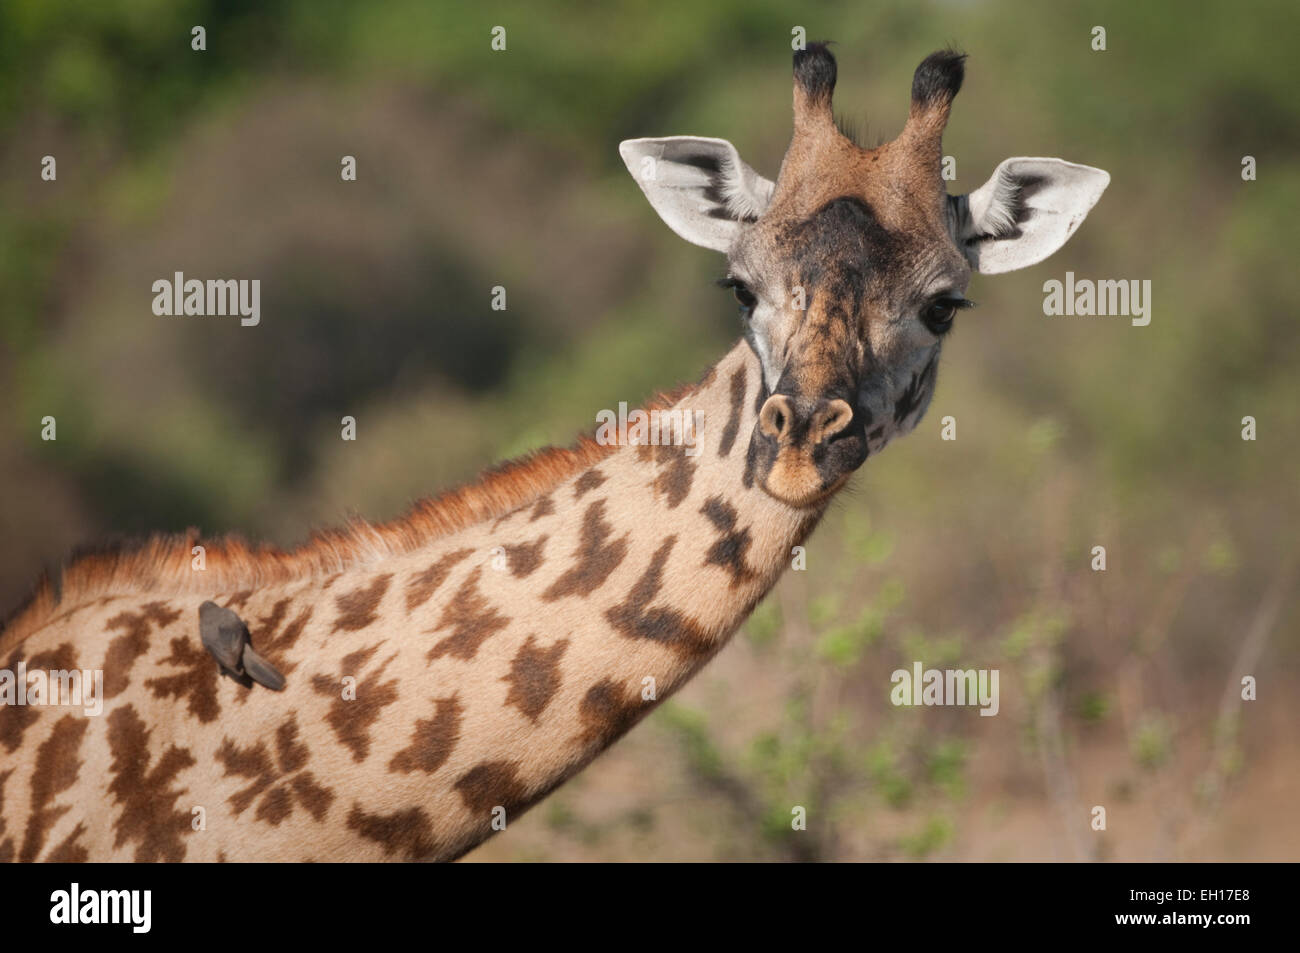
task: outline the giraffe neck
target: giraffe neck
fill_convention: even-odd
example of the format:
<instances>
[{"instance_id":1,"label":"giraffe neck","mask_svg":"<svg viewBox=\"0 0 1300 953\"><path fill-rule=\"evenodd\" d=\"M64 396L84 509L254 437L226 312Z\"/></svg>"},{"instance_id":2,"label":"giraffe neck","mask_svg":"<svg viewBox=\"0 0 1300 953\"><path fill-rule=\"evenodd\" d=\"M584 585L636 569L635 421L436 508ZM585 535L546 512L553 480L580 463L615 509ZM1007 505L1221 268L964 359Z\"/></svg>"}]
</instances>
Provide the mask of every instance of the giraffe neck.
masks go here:
<instances>
[{"instance_id":1,"label":"giraffe neck","mask_svg":"<svg viewBox=\"0 0 1300 953\"><path fill-rule=\"evenodd\" d=\"M104 671L103 716L86 719L33 708L0 710L0 746L18 759L0 775L0 851L29 859L170 860L447 859L462 855L576 772L678 688L717 652L777 579L824 510L791 509L746 481L746 454L762 386L758 362L741 342L674 406L703 416L694 454L681 445L618 446L588 466L545 481L523 506L401 553L382 547L344 571L214 595L248 624L254 645L288 680L280 693L223 679L198 640L198 607L213 592L183 590L107 596L59 615L14 649L6 665ZM205 830L192 827L196 804L205 810Z\"/></svg>"},{"instance_id":2,"label":"giraffe neck","mask_svg":"<svg viewBox=\"0 0 1300 953\"><path fill-rule=\"evenodd\" d=\"M459 659L474 668L474 685L483 689L472 703L457 698L462 711L455 770L445 774L466 810L459 813L461 829L445 832L443 843L472 844L489 832L493 807L513 815L572 775L678 688L723 645L790 564L793 547L805 539L825 509L795 509L768 496L746 476L747 447L762 395L761 370L750 348L741 341L673 409L703 415L694 450L678 445L624 446L544 496L487 527L476 552L494 554L498 569L467 554L459 585L449 578L430 633L411 634L436 664Z\"/></svg>"}]
</instances>

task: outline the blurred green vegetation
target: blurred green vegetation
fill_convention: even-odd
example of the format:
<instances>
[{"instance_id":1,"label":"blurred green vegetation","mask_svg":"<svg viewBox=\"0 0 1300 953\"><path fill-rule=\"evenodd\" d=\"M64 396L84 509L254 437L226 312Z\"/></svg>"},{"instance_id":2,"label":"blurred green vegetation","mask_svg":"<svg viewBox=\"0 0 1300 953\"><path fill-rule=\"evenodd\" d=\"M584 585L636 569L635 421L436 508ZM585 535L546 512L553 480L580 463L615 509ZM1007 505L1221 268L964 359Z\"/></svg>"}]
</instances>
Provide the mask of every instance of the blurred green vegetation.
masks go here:
<instances>
[{"instance_id":1,"label":"blurred green vegetation","mask_svg":"<svg viewBox=\"0 0 1300 953\"><path fill-rule=\"evenodd\" d=\"M690 133L730 138L757 169L773 176L788 138L790 28L837 41L839 112L868 121L867 140L892 137L905 116L911 70L925 53L951 42L972 55L944 146L959 162L955 193L976 188L1006 155L1057 155L1110 170L1111 188L1068 247L1042 266L972 284L979 307L952 337L931 414L917 434L870 463L809 546L809 568L759 607L736 646L646 727L680 763L680 783L730 808L700 848L667 847L653 793L598 822L584 816L582 785L537 812L538 842L519 843L518 857L601 851L621 831L672 856L959 857L973 817L1003 825L1009 797L1054 809L1121 790L1165 804L1203 764L1236 646L1269 579L1295 555L1299 464L1293 210L1300 204L1300 110L1290 49L1300 11L1290 0L1252 4L821 3L815 10L773 2L508 3L160 0L8 0L0 9L0 491L0 601L12 606L42 564L99 535L201 526L290 544L351 511L381 519L499 459L591 428L595 411L695 377L737 334L727 300L708 284L722 263L682 243L657 220L623 170L615 148L622 137ZM176 270L263 278L263 323L254 329L154 318L149 283ZM1001 667L1008 701L997 719L889 707L888 673L919 658L930 666ZM1081 277L1151 279L1154 317L1146 329L1119 318L1044 318L1041 283L1070 269ZM1268 651L1273 672L1294 690L1299 662L1293 606ZM1236 785L1271 743L1248 723L1231 753ZM1116 753L1096 780L1069 768L1092 744ZM355 414L364 455L338 448L338 419ZM728 707L708 693L713 671L737 684ZM338 158L358 155L359 181L340 186ZM959 440L939 442L937 420L957 416ZM1108 547L1107 573L1088 570L1092 546ZM790 832L793 806L809 809L810 832ZM44 415L58 417L58 443L39 440ZM58 182L38 178L44 154L57 156ZM489 309L492 286L509 289L509 311ZM1257 158L1258 182L1241 181L1241 156ZM1258 420L1257 442L1239 439L1243 415ZM489 49L493 26L507 27L507 52ZM1090 29L1105 25L1108 50L1091 51ZM206 52L189 49L193 25L206 27Z\"/></svg>"}]
</instances>

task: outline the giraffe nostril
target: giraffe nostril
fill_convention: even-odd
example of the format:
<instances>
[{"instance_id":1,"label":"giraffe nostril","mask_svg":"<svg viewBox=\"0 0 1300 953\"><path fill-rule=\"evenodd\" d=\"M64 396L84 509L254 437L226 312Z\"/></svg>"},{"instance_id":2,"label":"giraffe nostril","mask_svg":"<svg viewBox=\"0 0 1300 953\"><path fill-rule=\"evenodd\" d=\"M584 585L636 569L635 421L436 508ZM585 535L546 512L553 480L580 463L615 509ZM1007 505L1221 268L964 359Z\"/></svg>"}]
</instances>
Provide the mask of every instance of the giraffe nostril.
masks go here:
<instances>
[{"instance_id":1,"label":"giraffe nostril","mask_svg":"<svg viewBox=\"0 0 1300 953\"><path fill-rule=\"evenodd\" d=\"M830 441L849 427L853 418L853 409L847 402L841 399L821 402L815 411L810 431L810 441L814 444Z\"/></svg>"},{"instance_id":2,"label":"giraffe nostril","mask_svg":"<svg viewBox=\"0 0 1300 953\"><path fill-rule=\"evenodd\" d=\"M782 395L773 395L767 399L760 411L759 418L759 427L765 434L780 441L787 433L794 420L794 407L790 399Z\"/></svg>"}]
</instances>

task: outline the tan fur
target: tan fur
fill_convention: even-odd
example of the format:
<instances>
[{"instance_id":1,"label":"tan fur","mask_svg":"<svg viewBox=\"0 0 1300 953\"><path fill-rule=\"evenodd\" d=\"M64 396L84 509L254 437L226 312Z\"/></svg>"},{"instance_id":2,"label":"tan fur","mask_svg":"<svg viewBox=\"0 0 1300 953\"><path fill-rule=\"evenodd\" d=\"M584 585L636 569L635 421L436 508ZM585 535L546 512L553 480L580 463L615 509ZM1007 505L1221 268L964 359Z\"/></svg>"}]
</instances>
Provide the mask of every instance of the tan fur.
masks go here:
<instances>
[{"instance_id":1,"label":"tan fur","mask_svg":"<svg viewBox=\"0 0 1300 953\"><path fill-rule=\"evenodd\" d=\"M587 434L567 448L547 447L490 469L475 482L417 502L407 514L385 524L374 524L358 518L344 528L317 531L306 544L289 552L269 545L254 545L234 536L204 540L194 528L183 535L156 535L142 541L74 557L63 570L57 588L43 575L26 601L0 629L0 654L11 650L36 630L77 608L100 596L145 590L168 593L227 587L250 588L337 573L366 560L410 552L453 532L531 502L565 479L595 463L613 450ZM646 409L670 407L690 387L684 386L650 400ZM203 576L191 571L192 548L202 544L207 567Z\"/></svg>"},{"instance_id":2,"label":"tan fur","mask_svg":"<svg viewBox=\"0 0 1300 953\"><path fill-rule=\"evenodd\" d=\"M724 433L752 429L760 376L754 355L741 343L678 406L705 414L699 456L691 460L677 447L600 447L599 460L547 485L530 484L531 502L444 535L354 561L335 575L288 576L250 588L235 578L144 572L144 562L112 579L150 578L145 585L84 600L40 625L0 663L104 670L107 701L99 718L56 708L0 708L0 859L218 860L449 859L489 836L497 807L508 822L614 741L714 654L772 585L822 512L794 509L742 484L743 441L732 448ZM232 608L249 624L255 646L288 678L282 694L220 678L197 640L197 606L208 597ZM344 677L356 679L355 700L343 700ZM191 829L200 807L207 829ZM154 551L175 557L176 545Z\"/></svg>"},{"instance_id":3,"label":"tan fur","mask_svg":"<svg viewBox=\"0 0 1300 953\"><path fill-rule=\"evenodd\" d=\"M680 446L601 446L588 437L570 449L542 451L417 507L401 520L322 533L294 552L187 535L77 559L64 571L58 593L45 581L0 638L0 670L101 670L105 683L102 715L46 706L0 707L0 860L411 860L456 858L526 810L631 728L717 652L777 580L857 462L824 480L807 457L784 451L778 471L792 490L783 497L755 478L757 408L770 396L754 352L742 341L695 386L652 406L703 416L696 457ZM899 140L877 150L860 150L834 130L829 92L815 103L797 90L794 139L782 167L772 207L751 230L751 267L784 281L780 230L834 198L861 195L885 224L921 250L937 245L955 254L942 230L937 138L947 111L915 110ZM807 384L829 383L829 365L862 364L865 334L871 336L875 372L894 367L899 378L879 382L893 433L914 427L932 385L938 344L917 347L876 314L864 332L820 292L811 300L799 332L773 339ZM253 645L287 680L282 693L224 678L198 638L198 607L208 599L232 610L247 624ZM193 570L191 547L205 545L207 570ZM830 408L811 433L845 416Z\"/></svg>"},{"instance_id":4,"label":"tan fur","mask_svg":"<svg viewBox=\"0 0 1300 953\"><path fill-rule=\"evenodd\" d=\"M946 192L940 173L942 133L950 113L951 101L928 107L913 103L906 126L895 140L870 149L859 147L841 133L834 122L830 95L818 101L807 97L797 84L794 95L795 130L782 164L769 213L771 219L801 220L832 199L856 195L869 204L885 227L916 235L934 229L946 233L941 206Z\"/></svg>"}]
</instances>

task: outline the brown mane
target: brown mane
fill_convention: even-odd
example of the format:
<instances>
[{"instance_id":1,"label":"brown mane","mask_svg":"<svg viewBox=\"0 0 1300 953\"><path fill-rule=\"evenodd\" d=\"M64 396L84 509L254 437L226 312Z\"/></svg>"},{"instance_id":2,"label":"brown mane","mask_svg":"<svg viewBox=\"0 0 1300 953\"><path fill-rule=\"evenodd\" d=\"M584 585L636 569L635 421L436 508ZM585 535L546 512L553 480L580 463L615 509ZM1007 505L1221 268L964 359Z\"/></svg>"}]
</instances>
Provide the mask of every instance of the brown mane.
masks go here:
<instances>
[{"instance_id":1,"label":"brown mane","mask_svg":"<svg viewBox=\"0 0 1300 953\"><path fill-rule=\"evenodd\" d=\"M341 527L314 531L306 543L289 551L265 544L252 544L235 535L202 540L195 528L180 534L163 534L77 551L64 565L56 585L48 573L42 573L30 595L0 625L0 654L8 651L54 619L54 611L66 603L67 615L96 597L145 590L182 592L200 589L213 595L340 572L371 557L406 553L476 523L504 515L531 502L619 448L615 444L601 445L590 435L582 435L571 447L546 447L486 469L477 480L416 502L404 515L380 525L358 518ZM645 410L667 409L711 380L712 369L696 385L685 385L659 395L646 404ZM191 547L202 542L207 567L200 576L191 569Z\"/></svg>"}]
</instances>

